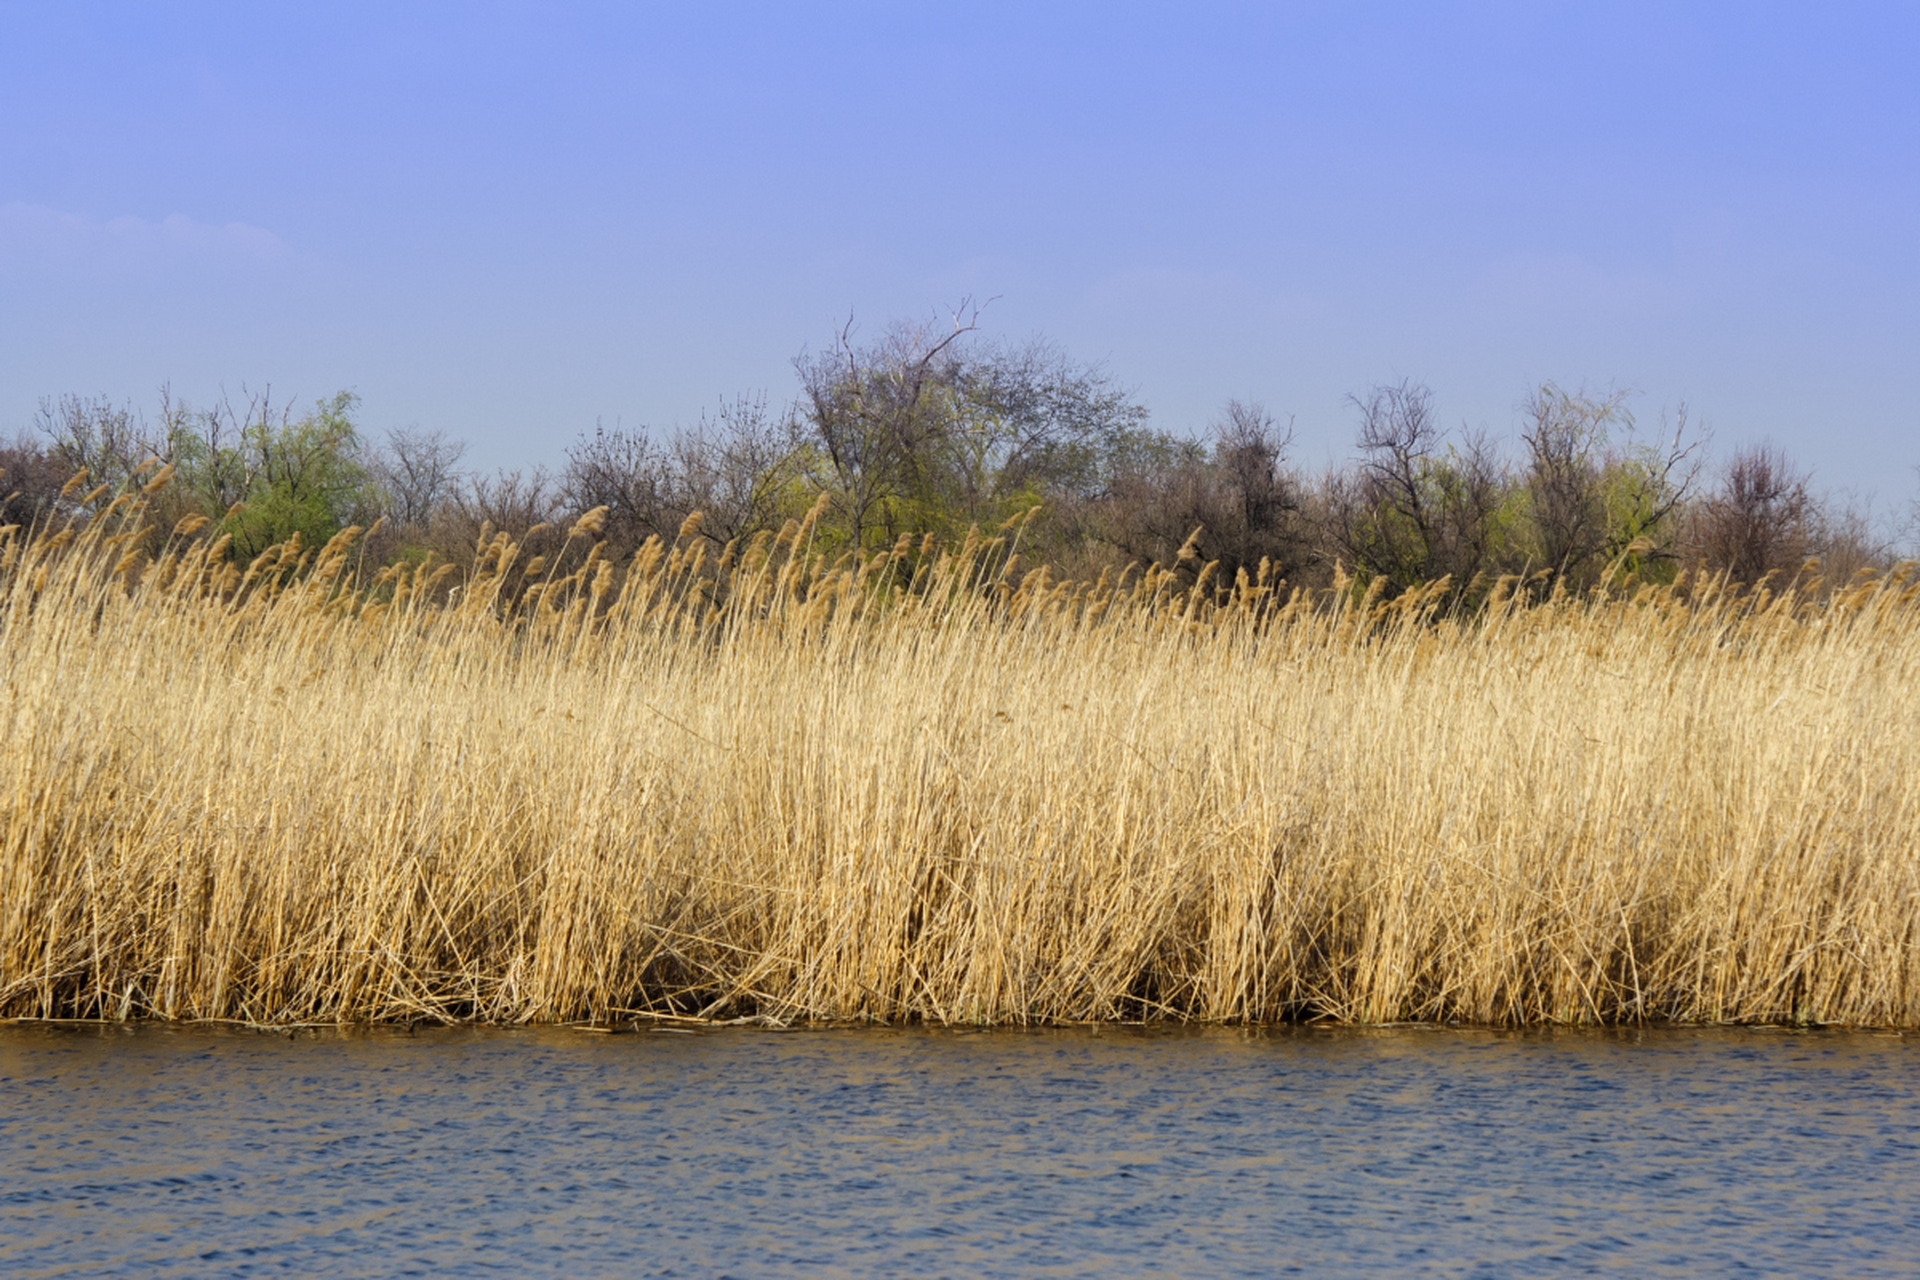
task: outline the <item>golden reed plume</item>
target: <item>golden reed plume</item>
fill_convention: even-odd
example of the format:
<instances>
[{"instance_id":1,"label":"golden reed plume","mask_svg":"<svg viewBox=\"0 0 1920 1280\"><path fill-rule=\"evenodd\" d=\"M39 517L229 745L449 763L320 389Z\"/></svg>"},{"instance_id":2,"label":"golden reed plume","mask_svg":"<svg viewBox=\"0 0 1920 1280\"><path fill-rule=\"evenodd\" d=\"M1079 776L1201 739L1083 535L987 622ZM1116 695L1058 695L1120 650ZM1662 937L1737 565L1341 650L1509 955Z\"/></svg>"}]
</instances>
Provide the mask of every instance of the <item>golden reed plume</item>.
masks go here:
<instances>
[{"instance_id":1,"label":"golden reed plume","mask_svg":"<svg viewBox=\"0 0 1920 1280\"><path fill-rule=\"evenodd\" d=\"M244 568L189 523L156 556L135 551L138 501L77 531L1 534L0 1015L217 1018L273 1023L395 1019L562 1020L658 1017L1019 1023L1126 1019L1558 1022L1741 1020L1920 1026L1920 616L1905 572L1815 596L1629 586L1528 604L1508 590L1472 617L1445 614L1441 587L1385 601L1348 583L1334 596L1284 595L1262 576L1147 570L1112 585L1016 574L995 538L827 558L807 521L711 555L697 526L617 567L577 542L550 564L524 564L504 534L486 541L472 570L394 568L357 587L351 532L320 548L277 547Z\"/></svg>"}]
</instances>

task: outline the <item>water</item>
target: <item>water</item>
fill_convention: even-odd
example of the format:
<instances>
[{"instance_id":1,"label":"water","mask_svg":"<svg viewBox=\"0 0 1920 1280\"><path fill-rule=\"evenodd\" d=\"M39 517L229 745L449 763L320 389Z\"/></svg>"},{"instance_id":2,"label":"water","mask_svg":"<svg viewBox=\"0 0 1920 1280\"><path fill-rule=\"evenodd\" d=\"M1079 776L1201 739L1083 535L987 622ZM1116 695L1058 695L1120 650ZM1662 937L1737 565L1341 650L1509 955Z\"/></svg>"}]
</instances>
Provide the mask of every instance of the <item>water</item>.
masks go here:
<instances>
[{"instance_id":1,"label":"water","mask_svg":"<svg viewBox=\"0 0 1920 1280\"><path fill-rule=\"evenodd\" d=\"M1920 1065L1911 1038L1740 1030L1525 1034L1418 1030L1233 1032L658 1031L608 1036L562 1030L278 1035L160 1027L84 1028L0 1025L0 1272L9 1276L504 1275L1266 1276L1271 1275L1912 1275L1920 1246Z\"/></svg>"}]
</instances>

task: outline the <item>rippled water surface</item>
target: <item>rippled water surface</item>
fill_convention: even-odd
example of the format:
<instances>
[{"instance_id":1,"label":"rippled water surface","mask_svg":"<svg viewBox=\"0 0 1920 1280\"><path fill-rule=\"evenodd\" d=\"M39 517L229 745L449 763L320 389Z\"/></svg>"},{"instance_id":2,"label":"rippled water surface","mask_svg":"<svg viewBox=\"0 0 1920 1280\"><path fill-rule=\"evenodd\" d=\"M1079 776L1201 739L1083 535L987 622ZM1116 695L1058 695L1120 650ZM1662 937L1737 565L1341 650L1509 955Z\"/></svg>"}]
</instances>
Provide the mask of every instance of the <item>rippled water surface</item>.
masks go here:
<instances>
[{"instance_id":1,"label":"rippled water surface","mask_svg":"<svg viewBox=\"0 0 1920 1280\"><path fill-rule=\"evenodd\" d=\"M0 1273L8 1276L329 1274L1042 1276L1708 1274L1911 1276L1920 1265L1920 1065L1912 1039L1864 1034L1725 1031L1503 1034L1458 1031L1102 1032L708 1031L596 1035L563 1030L279 1035L160 1027L88 1028L0 1025Z\"/></svg>"}]
</instances>

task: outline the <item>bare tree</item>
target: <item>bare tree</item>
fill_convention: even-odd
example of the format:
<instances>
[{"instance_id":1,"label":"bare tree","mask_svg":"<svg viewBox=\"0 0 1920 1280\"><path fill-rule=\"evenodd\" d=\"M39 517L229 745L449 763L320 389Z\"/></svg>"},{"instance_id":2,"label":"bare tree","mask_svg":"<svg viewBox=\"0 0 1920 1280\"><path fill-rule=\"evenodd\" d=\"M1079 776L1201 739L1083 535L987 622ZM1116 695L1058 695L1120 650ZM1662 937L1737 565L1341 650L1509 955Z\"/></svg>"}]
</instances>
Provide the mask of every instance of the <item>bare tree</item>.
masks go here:
<instances>
[{"instance_id":1,"label":"bare tree","mask_svg":"<svg viewBox=\"0 0 1920 1280\"><path fill-rule=\"evenodd\" d=\"M1437 519L1424 478L1442 434L1434 414L1432 391L1424 385L1403 379L1400 383L1375 385L1364 398L1350 395L1347 400L1362 416L1357 440L1362 453L1360 468L1362 490L1410 523L1423 555L1438 542Z\"/></svg>"},{"instance_id":2,"label":"bare tree","mask_svg":"<svg viewBox=\"0 0 1920 1280\"><path fill-rule=\"evenodd\" d=\"M1696 488L1710 434L1690 422L1687 406L1681 403L1674 417L1674 430L1664 445L1654 442L1643 444L1631 439L1611 450L1606 463L1609 481L1605 495L1608 511L1609 541L1604 554L1609 563L1622 563L1635 572L1644 572L1657 564L1676 569L1679 558L1674 549L1681 514ZM1627 428L1630 437L1633 423L1628 419Z\"/></svg>"},{"instance_id":3,"label":"bare tree","mask_svg":"<svg viewBox=\"0 0 1920 1280\"><path fill-rule=\"evenodd\" d=\"M1348 400L1360 413L1360 464L1350 477L1332 477L1328 487L1328 516L1335 545L1363 572L1401 588L1448 575L1462 592L1482 570L1492 566L1497 514L1506 494L1506 476L1495 449L1483 433L1466 433L1459 446L1442 447L1442 434L1433 411L1431 391L1423 385L1405 380L1377 386Z\"/></svg>"},{"instance_id":4,"label":"bare tree","mask_svg":"<svg viewBox=\"0 0 1920 1280\"><path fill-rule=\"evenodd\" d=\"M0 444L0 526L12 525L29 528L53 518L62 506L61 493L73 471L51 448L23 432L9 444Z\"/></svg>"},{"instance_id":5,"label":"bare tree","mask_svg":"<svg viewBox=\"0 0 1920 1280\"><path fill-rule=\"evenodd\" d=\"M115 490L123 486L139 467L163 448L131 405L115 405L107 397L86 398L70 394L54 399L41 399L34 421L36 429L50 441L54 457L71 475L85 470L92 485L106 484Z\"/></svg>"},{"instance_id":6,"label":"bare tree","mask_svg":"<svg viewBox=\"0 0 1920 1280\"><path fill-rule=\"evenodd\" d=\"M456 490L450 503L451 511L476 530L484 525L517 539L523 537L536 526L556 524L564 515L551 475L543 468L537 467L530 471L502 469L490 476L474 475Z\"/></svg>"},{"instance_id":7,"label":"bare tree","mask_svg":"<svg viewBox=\"0 0 1920 1280\"><path fill-rule=\"evenodd\" d=\"M995 507L1025 495L1053 500L1096 493L1110 472L1102 463L1144 426L1148 414L1101 366L1077 363L1051 342L1037 339L1018 344L968 348L952 387L957 400L945 433L932 438L930 464L939 496L960 523L995 516Z\"/></svg>"},{"instance_id":8,"label":"bare tree","mask_svg":"<svg viewBox=\"0 0 1920 1280\"><path fill-rule=\"evenodd\" d=\"M1229 585L1241 569L1257 574L1264 560L1271 577L1294 578L1306 567L1309 540L1302 509L1301 484L1284 465L1292 434L1258 403L1230 401L1209 429L1210 440L1196 440L1150 432L1136 432L1116 450L1107 487L1093 500L1066 502L1066 530L1070 535L1112 548L1125 561L1155 563L1197 574L1208 562L1218 562L1220 581Z\"/></svg>"},{"instance_id":9,"label":"bare tree","mask_svg":"<svg viewBox=\"0 0 1920 1280\"><path fill-rule=\"evenodd\" d=\"M815 482L834 498L835 519L851 538L892 541L901 533L960 533L973 524L997 523L1037 504L1084 508L1120 474L1112 464L1141 438L1147 413L1100 366L1075 363L1051 343L989 344L974 340L979 310L963 304L946 323L895 324L873 345L854 346L850 327L841 330L831 351L795 361L803 389L796 419L816 459Z\"/></svg>"},{"instance_id":10,"label":"bare tree","mask_svg":"<svg viewBox=\"0 0 1920 1280\"><path fill-rule=\"evenodd\" d=\"M1127 432L1104 448L1096 461L1097 487L1069 486L1054 494L1051 524L1061 543L1055 557L1086 561L1094 547L1107 548L1118 555L1109 568L1131 562L1170 565L1196 524L1218 527L1218 508L1211 500L1210 456L1204 441L1143 428Z\"/></svg>"},{"instance_id":11,"label":"bare tree","mask_svg":"<svg viewBox=\"0 0 1920 1280\"><path fill-rule=\"evenodd\" d=\"M597 424L591 435L583 434L567 451L568 463L562 481L568 505L583 510L604 506L608 509L607 538L618 553L627 552L650 535L661 533L668 520L679 521L668 513L677 506L671 494L670 461L643 430L634 431Z\"/></svg>"},{"instance_id":12,"label":"bare tree","mask_svg":"<svg viewBox=\"0 0 1920 1280\"><path fill-rule=\"evenodd\" d=\"M158 500L157 523L170 525L176 516L194 510L218 517L252 493L268 451L261 445L272 440L276 423L283 434L292 421L287 407L273 404L270 389L256 394L241 390L245 406L237 409L225 391L213 407L197 411L174 399L169 386L161 386L158 422L151 424L129 405L116 406L104 397L87 399L71 395L42 401L35 421L39 431L49 440L51 455L70 472L86 471L90 485L120 490L159 463L176 466L174 482Z\"/></svg>"},{"instance_id":13,"label":"bare tree","mask_svg":"<svg viewBox=\"0 0 1920 1280\"><path fill-rule=\"evenodd\" d=\"M1275 533L1300 509L1297 487L1280 469L1293 437L1291 422L1283 429L1262 404L1230 399L1215 429L1215 461L1238 501L1239 527L1253 537Z\"/></svg>"},{"instance_id":14,"label":"bare tree","mask_svg":"<svg viewBox=\"0 0 1920 1280\"><path fill-rule=\"evenodd\" d=\"M804 414L828 464L823 478L842 520L856 542L876 528L888 542L905 529L904 514L891 508L897 503L927 496L931 442L950 433L960 399L955 393L962 369L957 343L978 328L979 307L964 299L944 329L930 324L895 324L877 343L860 349L853 346L851 319L836 336L834 349L811 357L803 352L794 362L802 387Z\"/></svg>"},{"instance_id":15,"label":"bare tree","mask_svg":"<svg viewBox=\"0 0 1920 1280\"><path fill-rule=\"evenodd\" d=\"M1743 448L1730 457L1717 490L1702 503L1696 517L1695 551L1709 567L1726 571L1736 582L1756 583L1769 573L1795 570L1809 554L1811 527L1817 511L1808 489L1808 473L1795 467L1781 450L1769 443Z\"/></svg>"},{"instance_id":16,"label":"bare tree","mask_svg":"<svg viewBox=\"0 0 1920 1280\"><path fill-rule=\"evenodd\" d=\"M1531 521L1541 563L1557 578L1578 577L1608 550L1612 535L1602 483L1610 425L1631 420L1624 407L1625 392L1615 391L1592 397L1583 391L1568 393L1549 381L1531 392L1523 409L1527 418L1520 435L1529 455L1527 480Z\"/></svg>"},{"instance_id":17,"label":"bare tree","mask_svg":"<svg viewBox=\"0 0 1920 1280\"><path fill-rule=\"evenodd\" d=\"M465 476L458 466L468 451L467 443L452 437L442 430L413 427L389 430L382 446L374 452L369 468L391 518L401 526L424 528L436 511L453 497Z\"/></svg>"},{"instance_id":18,"label":"bare tree","mask_svg":"<svg viewBox=\"0 0 1920 1280\"><path fill-rule=\"evenodd\" d=\"M251 440L264 439L291 426L291 404L274 405L270 384L257 394L242 385L239 407L223 386L219 401L208 409L195 411L172 399L169 388L162 388L162 416L166 423L167 459L182 468L184 485L199 495L209 514L220 515L253 494L264 465L262 451L250 446Z\"/></svg>"},{"instance_id":19,"label":"bare tree","mask_svg":"<svg viewBox=\"0 0 1920 1280\"><path fill-rule=\"evenodd\" d=\"M1897 519L1876 517L1871 499L1854 494L1828 494L1814 500L1809 532L1809 550L1820 562L1821 574L1829 585L1844 584L1860 571L1886 571L1898 563L1901 532Z\"/></svg>"},{"instance_id":20,"label":"bare tree","mask_svg":"<svg viewBox=\"0 0 1920 1280\"><path fill-rule=\"evenodd\" d=\"M552 529L565 515L550 474L538 466L531 471L502 469L492 474L467 474L432 518L425 543L445 561L470 566L483 532L489 537L502 533L523 547L522 560L545 553L558 543Z\"/></svg>"},{"instance_id":21,"label":"bare tree","mask_svg":"<svg viewBox=\"0 0 1920 1280\"><path fill-rule=\"evenodd\" d=\"M770 411L765 395L739 397L723 403L713 417L704 416L693 429L673 433L666 446L673 506L684 514L702 513L701 533L720 545L778 526L798 503L795 486L803 474L795 424L790 417ZM662 524L658 531L664 535L675 531Z\"/></svg>"},{"instance_id":22,"label":"bare tree","mask_svg":"<svg viewBox=\"0 0 1920 1280\"><path fill-rule=\"evenodd\" d=\"M700 534L722 544L777 525L796 503L792 487L803 473L792 421L771 412L764 396L743 396L723 403L713 416L704 415L692 428L676 429L657 441L648 431L599 428L570 445L563 483L568 503L580 509L608 507L607 537L618 554L631 550L651 535L672 539L692 513L701 513Z\"/></svg>"},{"instance_id":23,"label":"bare tree","mask_svg":"<svg viewBox=\"0 0 1920 1280\"><path fill-rule=\"evenodd\" d=\"M1920 558L1920 493L1910 500L1906 520L1900 524L1898 536L1905 539L1905 553ZM1913 468L1916 478L1920 480L1920 464Z\"/></svg>"}]
</instances>

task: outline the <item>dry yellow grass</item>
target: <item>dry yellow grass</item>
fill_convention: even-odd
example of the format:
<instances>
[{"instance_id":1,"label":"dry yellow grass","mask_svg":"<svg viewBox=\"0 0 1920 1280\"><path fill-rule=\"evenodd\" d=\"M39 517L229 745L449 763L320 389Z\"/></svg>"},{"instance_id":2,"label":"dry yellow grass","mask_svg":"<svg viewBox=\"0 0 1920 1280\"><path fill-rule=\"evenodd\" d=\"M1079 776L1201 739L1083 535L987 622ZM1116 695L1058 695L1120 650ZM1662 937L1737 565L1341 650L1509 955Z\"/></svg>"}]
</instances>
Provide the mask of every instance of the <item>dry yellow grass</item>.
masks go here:
<instances>
[{"instance_id":1,"label":"dry yellow grass","mask_svg":"<svg viewBox=\"0 0 1920 1280\"><path fill-rule=\"evenodd\" d=\"M627 574L593 561L508 608L500 593L528 581L503 539L447 603L416 574L387 577L378 603L342 589L345 541L306 558L272 554L247 582L187 537L153 565L126 555L101 522L78 538L7 535L0 581L4 801L0 799L0 1013L16 1016L231 1018L262 1022L432 1018L514 1021L686 1016L1006 1023L1114 1019L1580 1022L1651 1019L1920 1023L1920 608L1899 574L1829 594L1758 601L1644 590L1438 620L1428 598L1396 607L1277 599L1257 584L1181 595L1158 575L1122 587L979 584L970 548L906 577L900 557L829 566L810 556L805 527L717 563L684 548L651 547Z\"/></svg>"}]
</instances>

